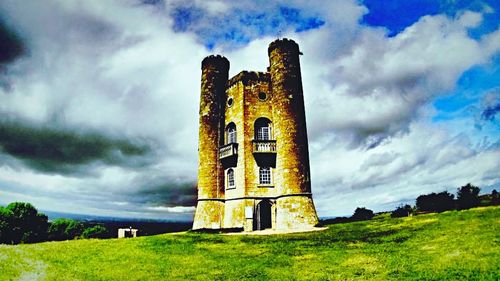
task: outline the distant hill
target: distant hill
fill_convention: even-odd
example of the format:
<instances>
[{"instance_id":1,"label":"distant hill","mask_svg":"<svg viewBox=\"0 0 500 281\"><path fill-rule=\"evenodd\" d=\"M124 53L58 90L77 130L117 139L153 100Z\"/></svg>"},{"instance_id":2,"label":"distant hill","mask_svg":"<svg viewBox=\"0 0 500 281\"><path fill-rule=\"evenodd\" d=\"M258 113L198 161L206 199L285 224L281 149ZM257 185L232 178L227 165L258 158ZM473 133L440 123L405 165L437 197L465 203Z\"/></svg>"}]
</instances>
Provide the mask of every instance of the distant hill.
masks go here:
<instances>
[{"instance_id":1,"label":"distant hill","mask_svg":"<svg viewBox=\"0 0 500 281\"><path fill-rule=\"evenodd\" d=\"M329 225L326 231L271 236L227 235L188 232L124 239L99 240L94 239L19 245L0 245L0 280L359 280L497 280L500 275L500 206L475 208L463 211L451 211L400 218L391 218L387 215L376 216L372 221L351 222Z\"/></svg>"},{"instance_id":2,"label":"distant hill","mask_svg":"<svg viewBox=\"0 0 500 281\"><path fill-rule=\"evenodd\" d=\"M192 220L182 220L162 219L158 219L136 218L118 217L108 216L100 216L81 214L68 213L49 211L41 210L41 212L48 216L49 220L53 220L57 218L68 218L77 220L82 221L144 221L167 222L173 222L188 223L192 223Z\"/></svg>"},{"instance_id":3,"label":"distant hill","mask_svg":"<svg viewBox=\"0 0 500 281\"><path fill-rule=\"evenodd\" d=\"M67 218L82 221L87 226L92 226L98 224L105 226L108 231L107 238L113 238L117 237L118 228L127 228L131 227L139 230L139 236L153 235L157 234L184 231L189 230L192 226L192 222L186 221L159 220L153 219L127 218L88 215L65 213L46 211L41 211L48 216L50 221L51 221L57 218Z\"/></svg>"}]
</instances>

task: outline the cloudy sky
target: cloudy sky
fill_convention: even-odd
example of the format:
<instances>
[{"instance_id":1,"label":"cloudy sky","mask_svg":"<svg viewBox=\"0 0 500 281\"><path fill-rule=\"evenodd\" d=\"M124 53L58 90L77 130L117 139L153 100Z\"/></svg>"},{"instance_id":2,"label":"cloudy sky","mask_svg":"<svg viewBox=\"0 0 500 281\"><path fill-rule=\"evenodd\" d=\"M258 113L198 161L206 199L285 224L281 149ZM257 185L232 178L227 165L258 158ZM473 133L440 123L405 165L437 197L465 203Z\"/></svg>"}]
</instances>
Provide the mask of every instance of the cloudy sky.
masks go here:
<instances>
[{"instance_id":1,"label":"cloudy sky","mask_svg":"<svg viewBox=\"0 0 500 281\"><path fill-rule=\"evenodd\" d=\"M469 182L481 187L484 192L500 188L500 38L500 1L452 0L363 1L345 0L320 1L302 0L284 1L150 0L138 1L2 0L0 6L0 205L15 201L29 201L42 210L82 214L171 219L192 219L196 197L198 107L202 58L210 54L224 54L231 62L230 76L244 70L265 71L268 64L267 45L278 37L294 38L304 54L301 59L309 138L314 200L320 216L350 215L358 205L379 211L392 209L402 203L413 202L419 194L447 190L454 193L456 188Z\"/></svg>"}]
</instances>

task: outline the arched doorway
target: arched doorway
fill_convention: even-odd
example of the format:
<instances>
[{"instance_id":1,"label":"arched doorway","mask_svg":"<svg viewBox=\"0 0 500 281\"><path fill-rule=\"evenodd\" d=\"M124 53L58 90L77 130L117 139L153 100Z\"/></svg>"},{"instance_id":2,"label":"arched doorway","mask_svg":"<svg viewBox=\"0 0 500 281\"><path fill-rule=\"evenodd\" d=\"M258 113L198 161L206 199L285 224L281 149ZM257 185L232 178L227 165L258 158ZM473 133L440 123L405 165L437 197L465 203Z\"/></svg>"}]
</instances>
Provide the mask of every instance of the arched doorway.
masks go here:
<instances>
[{"instance_id":1,"label":"arched doorway","mask_svg":"<svg viewBox=\"0 0 500 281\"><path fill-rule=\"evenodd\" d=\"M256 224L255 226L256 230L263 230L268 228L272 228L272 218L271 209L272 205L270 201L268 200L263 200L257 205L256 212Z\"/></svg>"}]
</instances>

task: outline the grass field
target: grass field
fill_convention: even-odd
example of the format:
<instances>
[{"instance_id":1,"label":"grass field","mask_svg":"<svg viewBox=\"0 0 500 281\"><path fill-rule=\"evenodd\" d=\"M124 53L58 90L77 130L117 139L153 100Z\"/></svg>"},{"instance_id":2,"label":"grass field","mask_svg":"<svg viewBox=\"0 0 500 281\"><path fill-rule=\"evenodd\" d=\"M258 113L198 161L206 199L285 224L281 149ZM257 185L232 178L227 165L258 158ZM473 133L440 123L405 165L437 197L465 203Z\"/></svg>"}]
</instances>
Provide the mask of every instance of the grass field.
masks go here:
<instances>
[{"instance_id":1,"label":"grass field","mask_svg":"<svg viewBox=\"0 0 500 281\"><path fill-rule=\"evenodd\" d=\"M296 234L265 236L233 236L192 233L168 234L130 239L92 240L80 240L12 246L0 245L0 280L240 280L244 279L261 280L500 280L500 207L485 207L464 211L456 211L405 218L393 219L387 216L380 216L370 221L330 225L326 231Z\"/></svg>"}]
</instances>

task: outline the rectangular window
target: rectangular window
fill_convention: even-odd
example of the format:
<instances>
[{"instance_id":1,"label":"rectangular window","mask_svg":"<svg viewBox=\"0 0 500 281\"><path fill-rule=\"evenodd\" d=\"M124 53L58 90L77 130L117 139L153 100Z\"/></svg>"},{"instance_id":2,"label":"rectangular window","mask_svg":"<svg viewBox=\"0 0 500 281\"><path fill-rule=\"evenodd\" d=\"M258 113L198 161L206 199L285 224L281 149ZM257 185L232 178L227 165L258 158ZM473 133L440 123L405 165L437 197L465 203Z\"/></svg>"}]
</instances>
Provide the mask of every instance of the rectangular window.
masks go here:
<instances>
[{"instance_id":1,"label":"rectangular window","mask_svg":"<svg viewBox=\"0 0 500 281\"><path fill-rule=\"evenodd\" d=\"M232 130L228 132L228 144L231 143L237 143L236 132L236 130Z\"/></svg>"},{"instance_id":2,"label":"rectangular window","mask_svg":"<svg viewBox=\"0 0 500 281\"><path fill-rule=\"evenodd\" d=\"M258 127L257 138L259 140L270 140L270 127L260 127L259 129Z\"/></svg>"},{"instance_id":3,"label":"rectangular window","mask_svg":"<svg viewBox=\"0 0 500 281\"><path fill-rule=\"evenodd\" d=\"M267 185L271 184L271 168L269 167L260 167L259 172L259 184Z\"/></svg>"}]
</instances>

